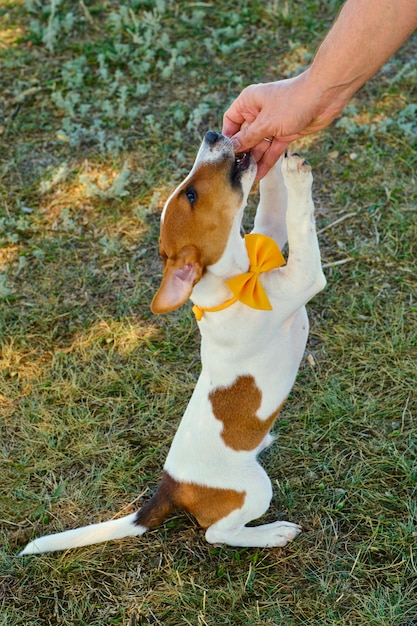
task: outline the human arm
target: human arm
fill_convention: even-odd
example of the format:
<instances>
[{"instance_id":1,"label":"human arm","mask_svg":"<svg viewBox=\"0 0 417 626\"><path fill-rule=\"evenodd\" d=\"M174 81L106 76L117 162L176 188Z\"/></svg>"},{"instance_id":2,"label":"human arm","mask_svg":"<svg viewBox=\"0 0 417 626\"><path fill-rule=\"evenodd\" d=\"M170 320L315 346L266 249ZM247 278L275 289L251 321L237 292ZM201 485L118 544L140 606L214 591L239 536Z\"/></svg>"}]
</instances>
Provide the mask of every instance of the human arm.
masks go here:
<instances>
[{"instance_id":1,"label":"human arm","mask_svg":"<svg viewBox=\"0 0 417 626\"><path fill-rule=\"evenodd\" d=\"M236 152L251 150L258 163L258 178L262 178L290 143L299 137L316 132L328 126L343 109L353 95L395 52L417 27L417 0L347 0L341 10L338 17L321 45L308 69L294 78L250 86L243 90L225 113L223 123L223 134L233 137ZM263 140L268 137L274 138L272 144Z\"/></svg>"}]
</instances>

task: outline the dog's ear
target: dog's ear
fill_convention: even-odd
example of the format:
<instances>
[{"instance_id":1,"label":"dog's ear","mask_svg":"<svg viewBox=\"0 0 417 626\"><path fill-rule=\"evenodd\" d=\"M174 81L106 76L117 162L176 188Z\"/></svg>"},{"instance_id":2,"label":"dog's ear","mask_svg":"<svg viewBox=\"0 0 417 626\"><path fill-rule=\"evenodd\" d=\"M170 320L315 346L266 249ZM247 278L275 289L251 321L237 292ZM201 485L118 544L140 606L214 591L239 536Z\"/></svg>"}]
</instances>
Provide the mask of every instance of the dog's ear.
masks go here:
<instances>
[{"instance_id":1,"label":"dog's ear","mask_svg":"<svg viewBox=\"0 0 417 626\"><path fill-rule=\"evenodd\" d=\"M188 299L194 286L201 278L203 269L200 260L200 255L198 249L194 246L187 246L180 251L175 261L167 260L165 265L161 284L151 303L151 308L152 312L157 314L169 312L182 306Z\"/></svg>"}]
</instances>

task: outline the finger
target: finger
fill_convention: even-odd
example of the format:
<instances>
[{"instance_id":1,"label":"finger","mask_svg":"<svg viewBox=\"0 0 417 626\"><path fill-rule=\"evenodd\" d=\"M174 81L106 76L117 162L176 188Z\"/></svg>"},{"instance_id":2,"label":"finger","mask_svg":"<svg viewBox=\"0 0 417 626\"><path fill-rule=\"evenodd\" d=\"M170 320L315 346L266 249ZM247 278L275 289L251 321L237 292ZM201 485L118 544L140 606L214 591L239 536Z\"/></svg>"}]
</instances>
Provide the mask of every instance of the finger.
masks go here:
<instances>
[{"instance_id":1,"label":"finger","mask_svg":"<svg viewBox=\"0 0 417 626\"><path fill-rule=\"evenodd\" d=\"M253 122L259 113L260 109L253 101L254 89L253 85L245 88L226 110L223 117L223 134L231 137L240 131L241 127L244 122Z\"/></svg>"},{"instance_id":2,"label":"finger","mask_svg":"<svg viewBox=\"0 0 417 626\"><path fill-rule=\"evenodd\" d=\"M224 114L223 121L222 134L230 137L246 129L248 125L254 121L256 117L256 113L255 113L249 109L245 108L244 101L241 96L236 99Z\"/></svg>"},{"instance_id":3,"label":"finger","mask_svg":"<svg viewBox=\"0 0 417 626\"><path fill-rule=\"evenodd\" d=\"M276 163L279 158L285 151L290 144L291 143L287 141L283 141L275 138L269 149L265 151L261 159L258 163L258 167L256 176L256 180L260 180L262 178L268 173L272 166Z\"/></svg>"},{"instance_id":4,"label":"finger","mask_svg":"<svg viewBox=\"0 0 417 626\"><path fill-rule=\"evenodd\" d=\"M242 122L244 121L243 116L240 122L236 121L236 116L233 120L229 115L229 111L226 111L223 117L222 134L228 137L232 137L234 135L240 130Z\"/></svg>"},{"instance_id":5,"label":"finger","mask_svg":"<svg viewBox=\"0 0 417 626\"><path fill-rule=\"evenodd\" d=\"M252 123L243 124L239 131L232 136L232 139L236 152L241 151L247 151L251 150L257 145L259 154L266 150L268 146L261 148L264 138L269 136L267 130L259 119L257 119Z\"/></svg>"},{"instance_id":6,"label":"finger","mask_svg":"<svg viewBox=\"0 0 417 626\"><path fill-rule=\"evenodd\" d=\"M263 138L261 141L251 148L250 152L257 162L258 164L264 157L264 156L268 150L270 150L272 144L273 143Z\"/></svg>"}]
</instances>

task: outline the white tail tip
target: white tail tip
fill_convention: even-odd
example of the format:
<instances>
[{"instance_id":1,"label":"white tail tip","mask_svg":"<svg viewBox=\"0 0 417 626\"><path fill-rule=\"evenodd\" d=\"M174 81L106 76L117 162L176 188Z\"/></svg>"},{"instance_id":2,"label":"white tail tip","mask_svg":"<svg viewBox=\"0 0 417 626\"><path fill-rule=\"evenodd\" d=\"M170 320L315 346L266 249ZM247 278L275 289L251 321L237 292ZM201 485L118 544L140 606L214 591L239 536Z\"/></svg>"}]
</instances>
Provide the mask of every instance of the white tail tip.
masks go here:
<instances>
[{"instance_id":1,"label":"white tail tip","mask_svg":"<svg viewBox=\"0 0 417 626\"><path fill-rule=\"evenodd\" d=\"M42 537L34 540L27 545L19 554L19 556L31 555L80 547L104 542L110 540L119 539L131 536L139 536L146 533L147 527L133 524L137 514L134 513L122 518L67 531Z\"/></svg>"}]
</instances>

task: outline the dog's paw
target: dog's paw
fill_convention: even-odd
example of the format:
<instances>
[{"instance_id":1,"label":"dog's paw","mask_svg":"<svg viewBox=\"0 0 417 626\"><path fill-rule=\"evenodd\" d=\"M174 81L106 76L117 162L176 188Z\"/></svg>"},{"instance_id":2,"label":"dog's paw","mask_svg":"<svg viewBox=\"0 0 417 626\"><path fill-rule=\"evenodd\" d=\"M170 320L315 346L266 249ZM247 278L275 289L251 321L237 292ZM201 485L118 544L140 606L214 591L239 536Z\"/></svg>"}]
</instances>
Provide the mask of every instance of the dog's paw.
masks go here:
<instances>
[{"instance_id":1,"label":"dog's paw","mask_svg":"<svg viewBox=\"0 0 417 626\"><path fill-rule=\"evenodd\" d=\"M299 525L290 522L282 521L278 521L274 523L265 525L261 527L265 533L265 547L283 547L293 540L300 534L302 529Z\"/></svg>"},{"instance_id":2,"label":"dog's paw","mask_svg":"<svg viewBox=\"0 0 417 626\"><path fill-rule=\"evenodd\" d=\"M273 523L259 526L251 527L244 526L239 529L233 528L222 527L215 524L207 529L206 534L206 540L210 543L219 544L224 543L231 546L240 547L282 547L286 545L298 536L302 530L299 525L284 521L278 521Z\"/></svg>"},{"instance_id":3,"label":"dog's paw","mask_svg":"<svg viewBox=\"0 0 417 626\"><path fill-rule=\"evenodd\" d=\"M311 166L308 161L297 153L291 153L287 150L282 160L282 171L287 187L290 185L296 185L298 186L304 182L306 184L311 184L312 180Z\"/></svg>"}]
</instances>

